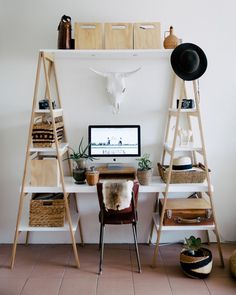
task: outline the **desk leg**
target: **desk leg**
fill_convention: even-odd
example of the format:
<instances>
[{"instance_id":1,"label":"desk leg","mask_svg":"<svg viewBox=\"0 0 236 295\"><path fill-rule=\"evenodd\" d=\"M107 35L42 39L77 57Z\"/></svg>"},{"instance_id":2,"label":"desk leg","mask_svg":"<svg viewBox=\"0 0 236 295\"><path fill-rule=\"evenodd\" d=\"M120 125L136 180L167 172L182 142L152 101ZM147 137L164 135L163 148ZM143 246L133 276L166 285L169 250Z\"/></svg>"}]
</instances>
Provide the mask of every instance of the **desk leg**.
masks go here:
<instances>
[{"instance_id":1,"label":"desk leg","mask_svg":"<svg viewBox=\"0 0 236 295\"><path fill-rule=\"evenodd\" d=\"M83 248L84 244L83 235L82 229L80 216L79 219L78 224L79 230L81 241L81 245ZM75 207L76 207L76 211L79 215L79 207L77 198L77 194L76 193L72 194L74 195Z\"/></svg>"},{"instance_id":2,"label":"desk leg","mask_svg":"<svg viewBox=\"0 0 236 295\"><path fill-rule=\"evenodd\" d=\"M153 217L151 223L151 227L150 234L148 243L150 246L152 239L152 237L154 228L154 224ZM156 213L158 209L159 195L159 193L156 193L156 198L154 206L154 208L153 212Z\"/></svg>"}]
</instances>

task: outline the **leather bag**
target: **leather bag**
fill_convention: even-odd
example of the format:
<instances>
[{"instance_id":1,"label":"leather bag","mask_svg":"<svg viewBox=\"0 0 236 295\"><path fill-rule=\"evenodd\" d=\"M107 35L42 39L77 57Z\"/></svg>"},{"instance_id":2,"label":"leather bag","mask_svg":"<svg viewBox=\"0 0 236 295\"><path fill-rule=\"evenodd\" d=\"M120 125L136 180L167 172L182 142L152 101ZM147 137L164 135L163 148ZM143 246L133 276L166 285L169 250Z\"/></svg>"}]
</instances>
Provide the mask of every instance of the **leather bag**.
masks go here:
<instances>
[{"instance_id":1,"label":"leather bag","mask_svg":"<svg viewBox=\"0 0 236 295\"><path fill-rule=\"evenodd\" d=\"M58 49L72 49L71 32L72 29L71 24L71 17L69 16L63 15L61 18L61 20L58 26L58 46L57 44Z\"/></svg>"}]
</instances>

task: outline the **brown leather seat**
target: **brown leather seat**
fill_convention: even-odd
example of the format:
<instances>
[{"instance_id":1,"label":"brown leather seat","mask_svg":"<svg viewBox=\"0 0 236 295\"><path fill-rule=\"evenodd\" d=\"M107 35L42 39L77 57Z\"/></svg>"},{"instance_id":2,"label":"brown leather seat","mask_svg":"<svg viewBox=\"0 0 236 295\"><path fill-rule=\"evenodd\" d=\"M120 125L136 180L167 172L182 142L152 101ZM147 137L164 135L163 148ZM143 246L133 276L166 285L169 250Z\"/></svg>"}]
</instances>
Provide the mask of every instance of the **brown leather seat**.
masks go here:
<instances>
[{"instance_id":1,"label":"brown leather seat","mask_svg":"<svg viewBox=\"0 0 236 295\"><path fill-rule=\"evenodd\" d=\"M97 183L97 191L100 209L99 215L100 229L100 234L99 245L100 253L99 274L103 273L102 272L102 268L104 248L104 240L103 242L105 225L108 224L118 225L121 224L130 224L132 225L136 255L138 267L138 271L141 272L141 268L137 240L137 227L136 229L137 221L137 209L138 195L139 185L136 181L133 186L132 199L129 207L122 210L116 210L106 209L103 200L103 193L102 191L103 187L103 183Z\"/></svg>"}]
</instances>

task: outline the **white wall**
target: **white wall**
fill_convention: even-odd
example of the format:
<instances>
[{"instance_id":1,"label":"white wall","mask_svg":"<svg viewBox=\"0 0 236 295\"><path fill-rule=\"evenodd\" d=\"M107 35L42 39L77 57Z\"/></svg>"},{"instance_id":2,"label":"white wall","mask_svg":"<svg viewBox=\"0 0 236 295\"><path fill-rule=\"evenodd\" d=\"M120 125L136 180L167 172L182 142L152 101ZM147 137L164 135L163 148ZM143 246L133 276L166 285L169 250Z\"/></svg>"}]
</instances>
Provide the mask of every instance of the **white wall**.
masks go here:
<instances>
[{"instance_id":1,"label":"white wall","mask_svg":"<svg viewBox=\"0 0 236 295\"><path fill-rule=\"evenodd\" d=\"M99 22L122 21L160 21L164 32L170 25L174 26L176 34L186 42L193 42L203 48L208 58L209 65L206 73L200 80L201 104L209 165L212 170L212 180L215 187L214 199L221 235L224 240L236 240L236 213L235 155L236 141L235 133L236 123L235 117L236 103L234 85L235 81L236 23L235 19L236 5L234 0L218 1L189 0L171 1L149 0L145 1L123 0L116 1L106 0L95 1L87 0L48 1L24 0L20 1L0 0L1 25L0 30L0 83L1 87L0 132L0 165L1 169L0 188L0 242L5 243L12 242L19 198L19 189L23 172L23 167L36 69L37 56L39 48L56 48L58 22L63 14L71 15L73 21L95 21ZM156 65L147 65L128 81L127 100L123 103L120 115L115 118L110 112L105 94L103 81L89 72L81 84L81 71L76 64L60 61L58 66L65 117L71 143L77 145L81 135L87 135L86 127L88 123L141 123L143 132L143 151L151 152L153 161L159 160L167 102L166 100L170 86L169 75L169 64L163 65L163 70ZM131 70L138 65L133 63L101 64L96 66L115 67L115 70ZM61 241L60 237L41 235L36 241ZM143 79L150 71L156 75L155 79ZM126 109L132 107L136 101L135 112ZM94 87L85 87L91 83ZM151 89L148 84L154 84ZM94 107L89 104L91 100ZM140 82L143 81L143 89Z\"/></svg>"}]
</instances>

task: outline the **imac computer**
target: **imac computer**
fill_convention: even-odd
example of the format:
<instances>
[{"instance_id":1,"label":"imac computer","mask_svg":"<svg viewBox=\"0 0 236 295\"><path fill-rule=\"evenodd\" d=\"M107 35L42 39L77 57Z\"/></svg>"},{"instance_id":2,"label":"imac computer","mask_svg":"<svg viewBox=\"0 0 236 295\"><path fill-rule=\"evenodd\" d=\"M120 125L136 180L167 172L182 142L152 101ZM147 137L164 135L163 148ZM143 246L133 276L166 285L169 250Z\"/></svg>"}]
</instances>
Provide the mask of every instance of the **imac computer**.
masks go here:
<instances>
[{"instance_id":1,"label":"imac computer","mask_svg":"<svg viewBox=\"0 0 236 295\"><path fill-rule=\"evenodd\" d=\"M91 156L98 158L103 158L104 162L109 164L110 168L119 168L119 165L116 166L116 163L123 162L118 159L125 159L126 157L128 163L128 158L133 157L139 157L141 153L140 129L140 125L90 125L88 128L89 154Z\"/></svg>"}]
</instances>

